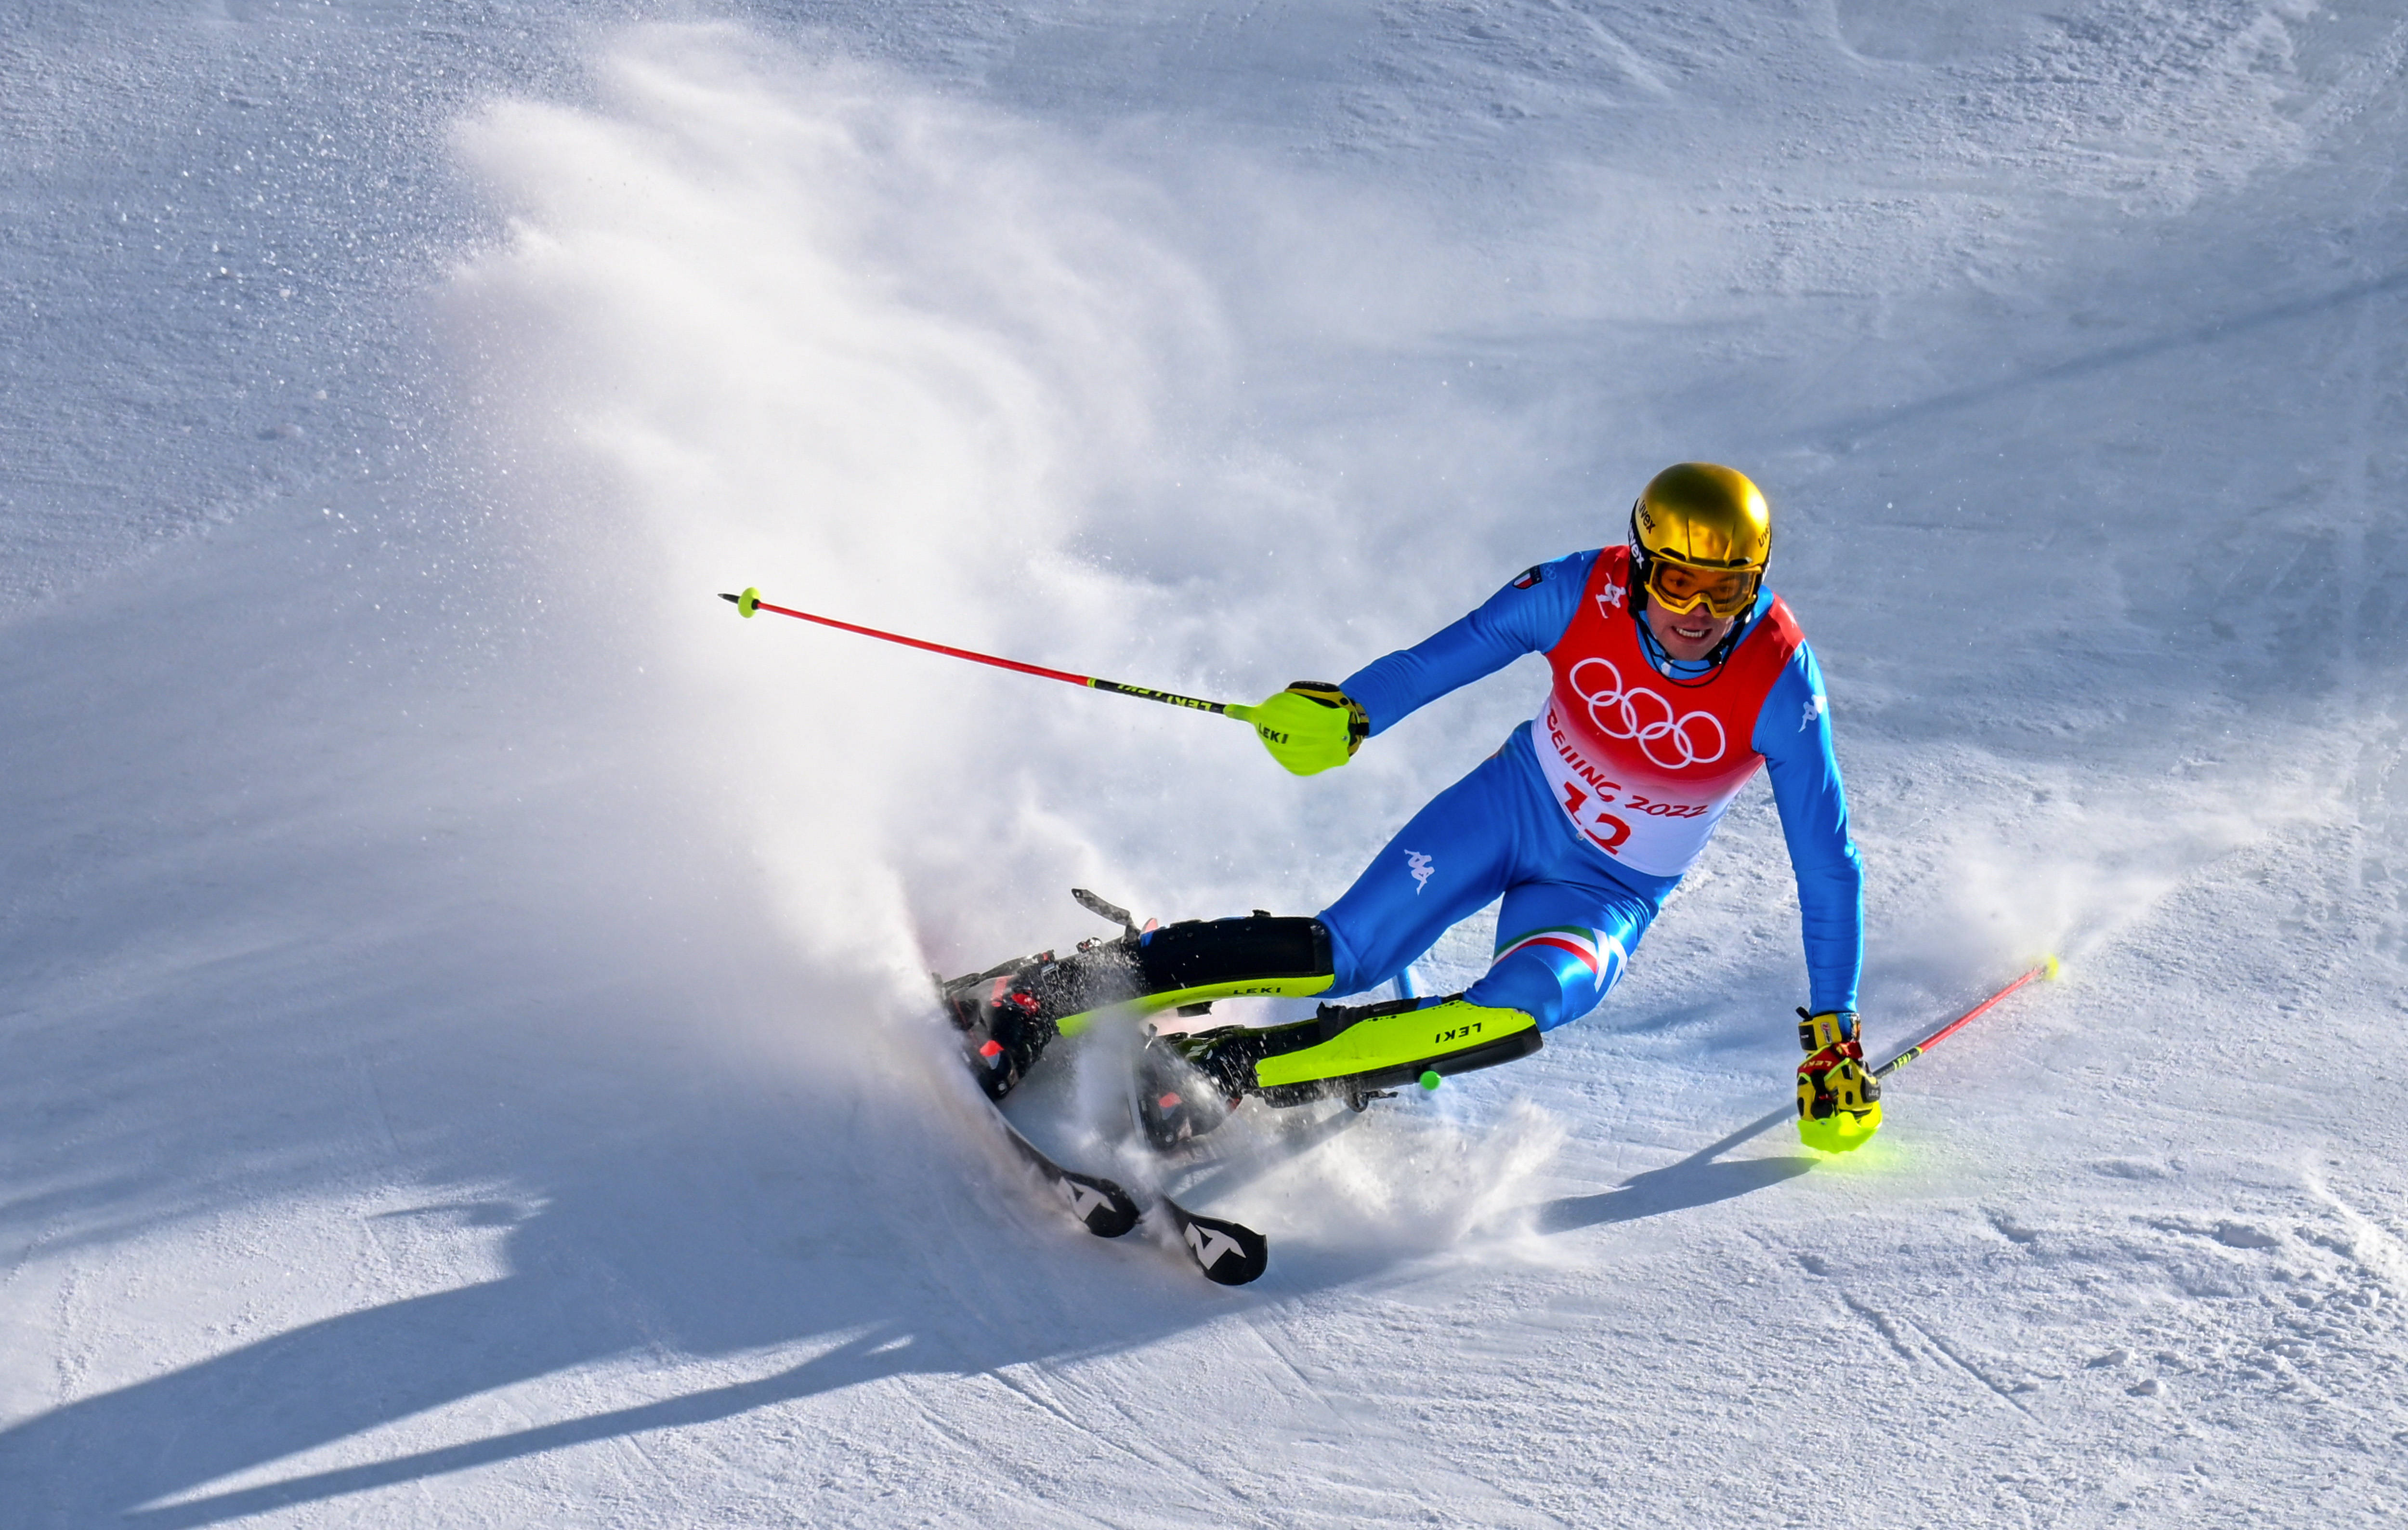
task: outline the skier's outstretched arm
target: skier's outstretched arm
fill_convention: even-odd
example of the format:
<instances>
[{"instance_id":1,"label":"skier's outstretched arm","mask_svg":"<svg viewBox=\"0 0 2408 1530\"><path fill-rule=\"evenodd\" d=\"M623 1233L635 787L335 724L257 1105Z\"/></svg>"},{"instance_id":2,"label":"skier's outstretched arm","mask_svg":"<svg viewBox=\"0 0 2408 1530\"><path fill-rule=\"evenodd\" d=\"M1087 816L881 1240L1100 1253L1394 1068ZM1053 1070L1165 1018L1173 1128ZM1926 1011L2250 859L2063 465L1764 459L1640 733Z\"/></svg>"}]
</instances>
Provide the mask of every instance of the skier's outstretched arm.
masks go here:
<instances>
[{"instance_id":1,"label":"skier's outstretched arm","mask_svg":"<svg viewBox=\"0 0 2408 1530\"><path fill-rule=\"evenodd\" d=\"M1805 1056L1796 1072L1800 1137L1808 1146L1829 1151L1847 1151L1869 1140L1882 1123L1878 1085L1865 1066L1856 1008L1863 949L1862 868L1849 832L1847 806L1831 740L1824 686L1811 651L1801 646L1767 696L1752 742L1768 765L1798 885L1812 1006L1800 1009L1799 1041Z\"/></svg>"},{"instance_id":2,"label":"skier's outstretched arm","mask_svg":"<svg viewBox=\"0 0 2408 1530\"><path fill-rule=\"evenodd\" d=\"M1472 613L1411 648L1391 653L1358 671L1339 686L1298 681L1252 711L1258 736L1279 762L1296 773L1309 774L1344 763L1363 738L1378 734L1435 699L1496 671L1525 654L1546 651L1558 642L1572 618L1597 553L1591 550L1534 567L1515 578Z\"/></svg>"},{"instance_id":3,"label":"skier's outstretched arm","mask_svg":"<svg viewBox=\"0 0 2408 1530\"><path fill-rule=\"evenodd\" d=\"M1810 648L1801 645L1766 698L1751 743L1766 761L1797 884L1813 1012L1854 1012L1863 956L1862 864L1850 834L1847 802L1833 746L1823 678Z\"/></svg>"}]
</instances>

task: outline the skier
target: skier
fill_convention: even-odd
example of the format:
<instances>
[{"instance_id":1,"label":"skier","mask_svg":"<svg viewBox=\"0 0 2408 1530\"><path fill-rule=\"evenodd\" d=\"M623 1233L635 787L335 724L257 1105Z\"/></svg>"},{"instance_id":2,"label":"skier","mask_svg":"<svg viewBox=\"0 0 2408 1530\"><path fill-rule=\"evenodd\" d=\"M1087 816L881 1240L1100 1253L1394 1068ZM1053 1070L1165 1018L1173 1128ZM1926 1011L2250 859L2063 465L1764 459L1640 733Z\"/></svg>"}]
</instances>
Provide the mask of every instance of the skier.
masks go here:
<instances>
[{"instance_id":1,"label":"skier","mask_svg":"<svg viewBox=\"0 0 2408 1530\"><path fill-rule=\"evenodd\" d=\"M1525 570L1472 613L1413 647L1379 658L1339 685L1297 681L1250 712L1258 736L1280 765L1305 776L1333 768L1420 706L1532 652L1547 655L1554 681L1542 706L1492 757L1423 807L1338 901L1311 919L1255 916L1135 931L1057 961L1050 952L946 986L991 1097L1007 1092L1052 1038L1111 1005L1198 1014L1224 996L1353 994L1392 979L1455 924L1502 895L1493 964L1464 993L1369 1005L1322 1004L1313 1018L1263 1029L1221 1028L1150 1039L1139 1088L1140 1118L1158 1147L1210 1130L1247 1094L1285 1105L1337 1093L1359 1105L1386 1089L1506 1061L1538 1050L1542 1033L1589 1012L1610 991L1665 899L1698 858L1736 793L1767 766L1799 888L1810 991L1796 1081L1800 1137L1828 1152L1859 1147L1881 1124L1878 1085L1865 1067L1855 1009L1862 951L1861 865L1852 841L1820 671L1787 605L1762 585L1771 542L1769 505L1747 476L1717 464L1682 463L1655 476L1632 506L1627 545L1577 553Z\"/></svg>"}]
</instances>

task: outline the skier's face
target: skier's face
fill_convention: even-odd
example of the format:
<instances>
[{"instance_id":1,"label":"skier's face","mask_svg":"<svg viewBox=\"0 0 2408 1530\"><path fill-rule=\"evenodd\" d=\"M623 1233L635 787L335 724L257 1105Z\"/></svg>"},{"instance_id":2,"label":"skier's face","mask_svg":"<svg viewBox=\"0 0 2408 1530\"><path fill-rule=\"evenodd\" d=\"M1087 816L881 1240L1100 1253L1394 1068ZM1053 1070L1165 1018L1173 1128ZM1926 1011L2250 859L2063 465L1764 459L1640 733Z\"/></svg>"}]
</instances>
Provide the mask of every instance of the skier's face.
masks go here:
<instances>
[{"instance_id":1,"label":"skier's face","mask_svg":"<svg viewBox=\"0 0 2408 1530\"><path fill-rule=\"evenodd\" d=\"M1702 606L1694 612L1684 613L1668 613L1661 605L1652 602L1647 605L1643 614L1653 635L1672 658L1689 663L1706 658L1729 633L1738 618L1713 616Z\"/></svg>"}]
</instances>

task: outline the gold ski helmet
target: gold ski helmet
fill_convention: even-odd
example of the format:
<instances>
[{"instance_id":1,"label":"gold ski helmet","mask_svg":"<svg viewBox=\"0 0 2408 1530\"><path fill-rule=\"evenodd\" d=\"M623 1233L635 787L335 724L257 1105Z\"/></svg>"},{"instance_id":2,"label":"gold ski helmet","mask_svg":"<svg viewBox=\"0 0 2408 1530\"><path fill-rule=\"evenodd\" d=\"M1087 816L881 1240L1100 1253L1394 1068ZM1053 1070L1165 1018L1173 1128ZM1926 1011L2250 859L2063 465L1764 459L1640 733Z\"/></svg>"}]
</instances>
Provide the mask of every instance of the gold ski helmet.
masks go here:
<instances>
[{"instance_id":1,"label":"gold ski helmet","mask_svg":"<svg viewBox=\"0 0 2408 1530\"><path fill-rule=\"evenodd\" d=\"M1769 557L1771 539L1770 509L1760 491L1745 475L1730 468L1706 463L1681 463L1662 470L1648 483L1632 509L1630 537L1636 566L1633 582L1644 588L1649 599L1672 613L1685 613L1702 607L1714 617L1741 616L1755 600Z\"/></svg>"}]
</instances>

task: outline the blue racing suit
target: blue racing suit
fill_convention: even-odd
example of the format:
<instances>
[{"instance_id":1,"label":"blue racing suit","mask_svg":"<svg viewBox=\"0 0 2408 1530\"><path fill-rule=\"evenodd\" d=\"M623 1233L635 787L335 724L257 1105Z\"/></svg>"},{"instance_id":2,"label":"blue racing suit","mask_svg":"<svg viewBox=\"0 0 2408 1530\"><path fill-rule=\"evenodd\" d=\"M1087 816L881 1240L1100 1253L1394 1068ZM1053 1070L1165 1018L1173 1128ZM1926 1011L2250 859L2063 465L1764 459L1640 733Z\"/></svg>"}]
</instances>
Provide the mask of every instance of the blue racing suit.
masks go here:
<instances>
[{"instance_id":1,"label":"blue racing suit","mask_svg":"<svg viewBox=\"0 0 2408 1530\"><path fill-rule=\"evenodd\" d=\"M1679 876L1652 876L1619 862L1583 837L1553 798L1525 722L1491 758L1424 806L1320 919L1330 931L1337 994L1363 991L1397 975L1450 928L1502 895L1493 966L1466 994L1470 1003L1525 1010L1545 1030L1587 1014L1609 991ZM1765 761L1797 879L1813 1011L1854 1010L1863 953L1862 873L1831 739L1822 677L1810 650L1799 645L1775 679L1759 710L1749 743ZM1418 644L1378 659L1342 682L1342 689L1365 709L1375 736L1430 700L1565 640L1598 554L1590 550L1527 570L1467 616ZM1616 616L1640 623L1642 648L1664 675L1678 682L1707 672L1708 666L1670 660L1636 614ZM1772 606L1763 591L1734 636L1732 648Z\"/></svg>"}]
</instances>

